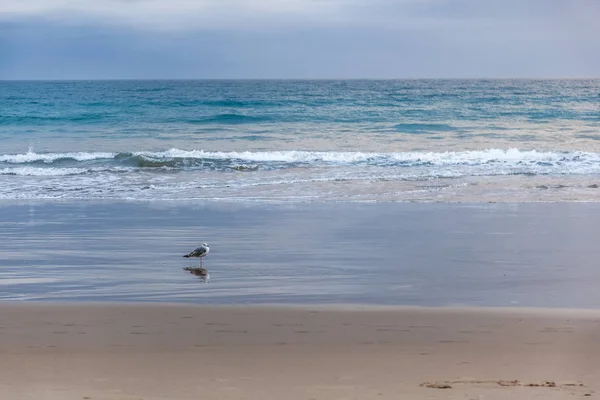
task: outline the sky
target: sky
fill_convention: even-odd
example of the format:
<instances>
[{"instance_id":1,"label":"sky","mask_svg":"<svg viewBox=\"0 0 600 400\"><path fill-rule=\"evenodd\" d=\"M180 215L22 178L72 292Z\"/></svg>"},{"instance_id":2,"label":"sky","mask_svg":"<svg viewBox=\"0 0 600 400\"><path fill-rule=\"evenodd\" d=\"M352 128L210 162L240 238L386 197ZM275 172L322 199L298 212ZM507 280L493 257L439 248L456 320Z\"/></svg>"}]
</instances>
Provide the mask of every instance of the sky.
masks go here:
<instances>
[{"instance_id":1,"label":"sky","mask_svg":"<svg viewBox=\"0 0 600 400\"><path fill-rule=\"evenodd\" d=\"M203 79L458 78L551 78L600 77L600 0L0 0L0 79Z\"/></svg>"}]
</instances>

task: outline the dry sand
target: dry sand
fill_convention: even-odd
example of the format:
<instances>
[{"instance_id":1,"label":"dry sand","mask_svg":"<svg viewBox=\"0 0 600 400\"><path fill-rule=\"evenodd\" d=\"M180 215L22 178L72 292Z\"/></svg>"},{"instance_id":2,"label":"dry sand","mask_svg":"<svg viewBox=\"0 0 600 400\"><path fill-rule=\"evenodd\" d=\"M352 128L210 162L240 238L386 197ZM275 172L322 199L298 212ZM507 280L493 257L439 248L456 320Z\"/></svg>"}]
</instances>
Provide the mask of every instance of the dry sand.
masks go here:
<instances>
[{"instance_id":1,"label":"dry sand","mask_svg":"<svg viewBox=\"0 0 600 400\"><path fill-rule=\"evenodd\" d=\"M0 399L64 400L241 399L267 400L272 399L556 399L595 398L600 387L600 311L488 309L439 309L360 307L214 307L171 305L77 304L2 304L0 308Z\"/></svg>"}]
</instances>

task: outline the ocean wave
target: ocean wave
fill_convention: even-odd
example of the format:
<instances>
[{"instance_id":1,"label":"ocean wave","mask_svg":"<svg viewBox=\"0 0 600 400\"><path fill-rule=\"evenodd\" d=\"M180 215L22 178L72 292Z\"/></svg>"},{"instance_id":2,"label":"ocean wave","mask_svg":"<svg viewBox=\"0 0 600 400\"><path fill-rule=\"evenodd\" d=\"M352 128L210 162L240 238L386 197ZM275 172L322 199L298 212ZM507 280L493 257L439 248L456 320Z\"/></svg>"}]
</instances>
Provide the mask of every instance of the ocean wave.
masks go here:
<instances>
[{"instance_id":1,"label":"ocean wave","mask_svg":"<svg viewBox=\"0 0 600 400\"><path fill-rule=\"evenodd\" d=\"M366 164L376 166L414 166L425 165L444 166L479 165L495 163L516 166L529 163L538 164L583 163L600 163L600 154L588 152L541 152L534 150L525 151L517 149L490 149L479 151L447 152L406 152L384 153L358 152L333 152L299 151L233 152L212 152L200 150L187 150L172 149L161 152L135 152L130 154L151 159L192 159L215 160L233 160L245 162L277 163L332 164L348 165L353 164Z\"/></svg>"},{"instance_id":2,"label":"ocean wave","mask_svg":"<svg viewBox=\"0 0 600 400\"><path fill-rule=\"evenodd\" d=\"M42 162L48 164L58 161L66 160L79 161L87 161L101 159L111 159L116 157L118 153L100 152L78 152L56 153L36 153L31 150L23 154L16 154L0 155L0 162L15 164L29 163Z\"/></svg>"},{"instance_id":3,"label":"ocean wave","mask_svg":"<svg viewBox=\"0 0 600 400\"><path fill-rule=\"evenodd\" d=\"M78 175L85 174L91 171L87 169L83 168L40 168L25 166L27 167L8 168L4 168L0 169L0 175L32 176L61 176Z\"/></svg>"},{"instance_id":4,"label":"ocean wave","mask_svg":"<svg viewBox=\"0 0 600 400\"><path fill-rule=\"evenodd\" d=\"M279 101L255 100L257 99L242 101L244 100L226 99L222 99L220 100L202 100L198 101L200 104L209 106L218 107L230 107L243 108L273 106L281 106L283 102Z\"/></svg>"},{"instance_id":5,"label":"ocean wave","mask_svg":"<svg viewBox=\"0 0 600 400\"><path fill-rule=\"evenodd\" d=\"M184 120L184 122L195 124L241 124L250 123L270 121L268 117L258 116L253 116L231 113L226 113L202 118L190 119Z\"/></svg>"},{"instance_id":6,"label":"ocean wave","mask_svg":"<svg viewBox=\"0 0 600 400\"><path fill-rule=\"evenodd\" d=\"M559 152L511 149L490 149L478 151L446 152L400 152L386 153L364 152L327 152L294 150L284 151L230 152L195 150L184 150L173 148L165 151L99 152L37 153L32 151L22 154L14 154L0 155L0 163L15 165L42 164L51 165L67 161L74 163L74 167L96 164L100 162L113 166L121 166L141 168L204 169L218 170L222 169L245 170L268 169L277 169L304 166L362 166L385 167L438 167L487 166L500 168L551 167L573 173L582 167L600 172L600 153L578 151L572 152Z\"/></svg>"},{"instance_id":7,"label":"ocean wave","mask_svg":"<svg viewBox=\"0 0 600 400\"><path fill-rule=\"evenodd\" d=\"M429 133L448 132L457 130L457 128L453 126L448 124L424 123L401 123L394 126L397 132L417 134L422 133Z\"/></svg>"},{"instance_id":8,"label":"ocean wave","mask_svg":"<svg viewBox=\"0 0 600 400\"><path fill-rule=\"evenodd\" d=\"M236 162L230 159L215 159L187 157L156 157L132 154L131 156L123 155L122 162L138 168L147 168L176 169L174 170L183 169L225 170L246 171L254 171L259 169L258 164Z\"/></svg>"},{"instance_id":9,"label":"ocean wave","mask_svg":"<svg viewBox=\"0 0 600 400\"><path fill-rule=\"evenodd\" d=\"M102 113L82 113L82 114L58 115L8 115L0 116L0 122L6 124L29 125L40 125L58 123L77 123L96 122L111 118L112 114Z\"/></svg>"}]
</instances>

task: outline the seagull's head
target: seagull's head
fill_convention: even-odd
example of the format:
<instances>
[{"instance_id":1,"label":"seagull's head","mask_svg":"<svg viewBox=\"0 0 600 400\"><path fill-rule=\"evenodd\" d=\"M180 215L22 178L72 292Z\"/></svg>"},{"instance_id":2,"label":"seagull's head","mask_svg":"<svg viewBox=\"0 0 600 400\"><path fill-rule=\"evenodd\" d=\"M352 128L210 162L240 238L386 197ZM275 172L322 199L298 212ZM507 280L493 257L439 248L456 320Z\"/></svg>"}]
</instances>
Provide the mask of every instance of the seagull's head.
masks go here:
<instances>
[{"instance_id":1,"label":"seagull's head","mask_svg":"<svg viewBox=\"0 0 600 400\"><path fill-rule=\"evenodd\" d=\"M206 243L203 243L202 246L207 248L210 246Z\"/></svg>"}]
</instances>

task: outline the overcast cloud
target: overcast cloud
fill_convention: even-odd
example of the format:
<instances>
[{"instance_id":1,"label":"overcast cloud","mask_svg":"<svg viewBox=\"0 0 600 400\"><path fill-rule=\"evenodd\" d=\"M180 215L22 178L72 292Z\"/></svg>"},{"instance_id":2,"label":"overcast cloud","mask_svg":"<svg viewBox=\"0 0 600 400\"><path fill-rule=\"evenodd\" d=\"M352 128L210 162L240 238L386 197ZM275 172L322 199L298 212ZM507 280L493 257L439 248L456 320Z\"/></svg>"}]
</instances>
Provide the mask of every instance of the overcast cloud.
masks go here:
<instances>
[{"instance_id":1,"label":"overcast cloud","mask_svg":"<svg viewBox=\"0 0 600 400\"><path fill-rule=\"evenodd\" d=\"M599 77L600 71L600 0L258 0L1 0L0 5L0 79L100 79L123 78L370 78L471 77Z\"/></svg>"}]
</instances>

